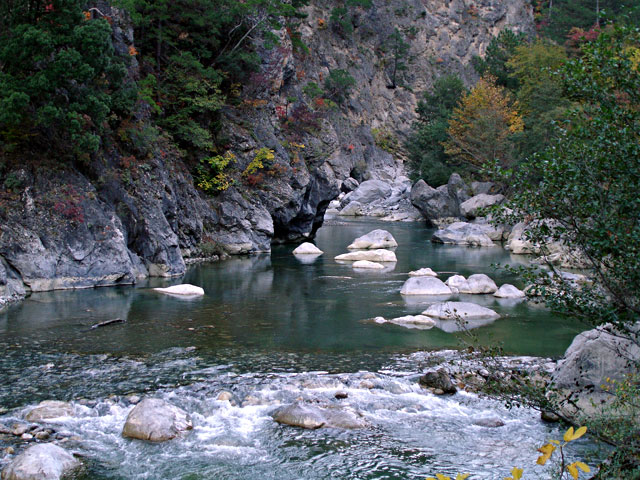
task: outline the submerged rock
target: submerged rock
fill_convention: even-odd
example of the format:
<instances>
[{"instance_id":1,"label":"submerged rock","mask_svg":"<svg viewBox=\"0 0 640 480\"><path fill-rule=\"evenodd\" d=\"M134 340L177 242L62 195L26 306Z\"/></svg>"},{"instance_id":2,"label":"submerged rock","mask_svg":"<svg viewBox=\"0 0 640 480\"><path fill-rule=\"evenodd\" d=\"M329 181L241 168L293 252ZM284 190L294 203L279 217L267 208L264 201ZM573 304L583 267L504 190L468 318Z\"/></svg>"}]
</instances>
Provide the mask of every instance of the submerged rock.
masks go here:
<instances>
[{"instance_id":1,"label":"submerged rock","mask_svg":"<svg viewBox=\"0 0 640 480\"><path fill-rule=\"evenodd\" d=\"M354 262L352 266L355 269L383 269L385 268L382 264L365 260L361 260Z\"/></svg>"},{"instance_id":2,"label":"submerged rock","mask_svg":"<svg viewBox=\"0 0 640 480\"><path fill-rule=\"evenodd\" d=\"M443 282L437 278L426 276L421 276L417 277L410 277L403 285L400 293L403 295L450 295L454 292Z\"/></svg>"},{"instance_id":3,"label":"submerged rock","mask_svg":"<svg viewBox=\"0 0 640 480\"><path fill-rule=\"evenodd\" d=\"M189 284L182 284L164 288L154 288L154 290L163 293L174 295L196 296L200 296L204 295L204 290L200 287Z\"/></svg>"},{"instance_id":4,"label":"submerged rock","mask_svg":"<svg viewBox=\"0 0 640 480\"><path fill-rule=\"evenodd\" d=\"M74 416L74 411L73 407L69 402L47 400L42 402L26 414L25 419L32 422L37 422L53 418Z\"/></svg>"},{"instance_id":5,"label":"submerged rock","mask_svg":"<svg viewBox=\"0 0 640 480\"><path fill-rule=\"evenodd\" d=\"M365 260L373 262L398 262L395 253L389 250L381 249L377 249L375 250L357 251L336 256L334 260L345 261L352 261Z\"/></svg>"},{"instance_id":6,"label":"submerged rock","mask_svg":"<svg viewBox=\"0 0 640 480\"><path fill-rule=\"evenodd\" d=\"M421 268L421 269L414 271L409 272L409 276L411 277L428 276L436 277L438 273L434 272L431 268Z\"/></svg>"},{"instance_id":7,"label":"submerged rock","mask_svg":"<svg viewBox=\"0 0 640 480\"><path fill-rule=\"evenodd\" d=\"M308 242L304 242L295 249L291 252L295 255L319 255L325 253L313 244Z\"/></svg>"},{"instance_id":8,"label":"submerged rock","mask_svg":"<svg viewBox=\"0 0 640 480\"><path fill-rule=\"evenodd\" d=\"M154 398L145 398L131 410L126 420L122 434L125 437L133 438L155 442L160 442L172 439L193 428L190 416L183 410L160 399Z\"/></svg>"},{"instance_id":9,"label":"submerged rock","mask_svg":"<svg viewBox=\"0 0 640 480\"><path fill-rule=\"evenodd\" d=\"M73 456L61 447L51 444L36 444L31 446L13 460L2 472L1 476L2 480L58 480L70 473L81 465Z\"/></svg>"},{"instance_id":10,"label":"submerged rock","mask_svg":"<svg viewBox=\"0 0 640 480\"><path fill-rule=\"evenodd\" d=\"M469 320L493 318L499 318L500 315L488 308L469 302L441 302L431 306L421 314L429 317L447 320L459 318L463 320Z\"/></svg>"},{"instance_id":11,"label":"submerged rock","mask_svg":"<svg viewBox=\"0 0 640 480\"><path fill-rule=\"evenodd\" d=\"M363 428L366 424L360 415L353 411L340 408L325 408L313 405L309 405L298 403L288 405L284 406L275 411L272 416L275 421L281 424L308 429L329 428L354 429Z\"/></svg>"},{"instance_id":12,"label":"submerged rock","mask_svg":"<svg viewBox=\"0 0 640 480\"><path fill-rule=\"evenodd\" d=\"M516 287L510 284L503 284L493 295L498 298L522 298L526 296L524 292Z\"/></svg>"},{"instance_id":13,"label":"submerged rock","mask_svg":"<svg viewBox=\"0 0 640 480\"><path fill-rule=\"evenodd\" d=\"M357 238L346 248L351 249L383 249L397 247L398 245L395 239L388 231L380 229L376 229L363 236Z\"/></svg>"}]
</instances>

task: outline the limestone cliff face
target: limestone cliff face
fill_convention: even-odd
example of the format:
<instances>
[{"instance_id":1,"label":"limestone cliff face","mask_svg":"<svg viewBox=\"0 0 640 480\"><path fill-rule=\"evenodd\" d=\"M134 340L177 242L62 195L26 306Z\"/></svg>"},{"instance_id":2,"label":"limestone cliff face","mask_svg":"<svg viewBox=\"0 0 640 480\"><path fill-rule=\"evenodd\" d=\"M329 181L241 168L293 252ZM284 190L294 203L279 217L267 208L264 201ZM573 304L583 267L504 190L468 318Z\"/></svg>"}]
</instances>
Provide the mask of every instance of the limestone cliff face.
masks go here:
<instances>
[{"instance_id":1,"label":"limestone cliff face","mask_svg":"<svg viewBox=\"0 0 640 480\"><path fill-rule=\"evenodd\" d=\"M334 2L311 2L299 33L308 50L293 45L288 31L275 32L282 38L278 48L261 48L262 72L244 90L233 106L225 109L223 135L228 141L228 148L236 157L234 186L212 198L196 190L190 170L177 152L157 141L142 160L121 158L111 150L80 169L60 168L52 171L27 164L4 174L20 181L0 194L0 299L18 298L31 291L133 283L144 276L177 276L185 271L185 257L200 256L213 244L231 254L268 251L272 241L293 240L310 236L320 226L327 205L338 195L342 181L349 177L390 181L405 174L401 145L413 121L418 98L443 73L457 73L470 83L474 80L471 56L483 53L492 37L505 27L532 33L533 19L529 0L375 0L369 9L355 8L349 15L350 33L342 31L329 21ZM303 90L312 82L322 87L331 70L346 69L357 83L339 108L320 108ZM98 7L113 16L115 48L124 52L135 40L123 14L101 0ZM240 174L262 147L275 151L271 166L250 179ZM392 35L397 28L408 46L394 77L395 56Z\"/></svg>"}]
</instances>

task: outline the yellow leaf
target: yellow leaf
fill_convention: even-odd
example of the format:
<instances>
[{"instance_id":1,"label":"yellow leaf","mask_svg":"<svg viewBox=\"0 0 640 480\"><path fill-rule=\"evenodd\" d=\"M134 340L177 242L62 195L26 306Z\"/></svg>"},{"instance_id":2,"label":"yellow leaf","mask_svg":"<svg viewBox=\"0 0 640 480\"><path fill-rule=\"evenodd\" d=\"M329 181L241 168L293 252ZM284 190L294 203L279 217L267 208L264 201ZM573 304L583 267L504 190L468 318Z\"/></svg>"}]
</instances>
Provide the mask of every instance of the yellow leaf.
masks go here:
<instances>
[{"instance_id":1,"label":"yellow leaf","mask_svg":"<svg viewBox=\"0 0 640 480\"><path fill-rule=\"evenodd\" d=\"M437 480L451 480L451 478L442 474L436 473Z\"/></svg>"},{"instance_id":2,"label":"yellow leaf","mask_svg":"<svg viewBox=\"0 0 640 480\"><path fill-rule=\"evenodd\" d=\"M545 464L549 459L556 448L555 446L549 443L542 446L538 451L543 454L537 460L537 464L541 465L545 465Z\"/></svg>"},{"instance_id":3,"label":"yellow leaf","mask_svg":"<svg viewBox=\"0 0 640 480\"><path fill-rule=\"evenodd\" d=\"M513 480L520 480L522 477L523 473L523 469L516 467L514 467L511 471L512 477L513 475Z\"/></svg>"},{"instance_id":4,"label":"yellow leaf","mask_svg":"<svg viewBox=\"0 0 640 480\"><path fill-rule=\"evenodd\" d=\"M578 462L575 462L575 465L583 471L587 473L588 473L591 471L589 466L584 463L580 461L576 461Z\"/></svg>"},{"instance_id":5,"label":"yellow leaf","mask_svg":"<svg viewBox=\"0 0 640 480\"><path fill-rule=\"evenodd\" d=\"M579 474L578 470L575 464L571 464L566 467L568 469L567 470L574 479L574 480L578 480Z\"/></svg>"},{"instance_id":6,"label":"yellow leaf","mask_svg":"<svg viewBox=\"0 0 640 480\"><path fill-rule=\"evenodd\" d=\"M457 474L456 479L457 480L464 480L470 476L470 474Z\"/></svg>"},{"instance_id":7,"label":"yellow leaf","mask_svg":"<svg viewBox=\"0 0 640 480\"><path fill-rule=\"evenodd\" d=\"M584 426L579 428L574 432L574 431L573 427L570 427L565 433L563 438L567 442L575 440L579 438L585 434L588 428Z\"/></svg>"}]
</instances>

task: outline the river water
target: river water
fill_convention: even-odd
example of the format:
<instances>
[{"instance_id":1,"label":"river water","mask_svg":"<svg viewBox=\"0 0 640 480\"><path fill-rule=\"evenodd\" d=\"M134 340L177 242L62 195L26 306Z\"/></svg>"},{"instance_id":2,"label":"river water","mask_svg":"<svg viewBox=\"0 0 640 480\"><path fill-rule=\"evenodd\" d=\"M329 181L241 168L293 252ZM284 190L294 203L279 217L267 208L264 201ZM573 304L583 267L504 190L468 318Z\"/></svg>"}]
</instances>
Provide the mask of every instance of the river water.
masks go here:
<instances>
[{"instance_id":1,"label":"river water","mask_svg":"<svg viewBox=\"0 0 640 480\"><path fill-rule=\"evenodd\" d=\"M76 400L76 417L56 420L52 426L66 438L65 446L84 458L86 468L80 477L94 479L389 479L422 478L437 473L473 472L471 479L503 479L515 464L535 472L536 449L548 438L562 436L556 427L541 423L537 413L528 409L506 410L500 402L464 392L440 398L418 387L417 376L432 360L431 352L463 347L469 336L459 332L409 329L396 325L371 323L372 316L389 318L422 312L432 300L425 298L404 299L398 293L410 270L431 266L444 281L450 274L487 273L499 285L518 281L491 264L517 264L527 260L521 256L511 256L501 248L471 248L431 244L432 231L421 225L332 220L318 232L315 242L326 254L313 260L294 258L291 246L274 246L272 254L232 259L190 268L185 277L168 282L158 279L133 287L40 293L0 313L0 425L18 421L29 407L44 399ZM501 345L509 355L559 357L583 326L525 302L515 303L481 295L457 297L494 308L502 317L493 323L474 330L475 341L487 345ZM123 439L120 434L130 406L127 394L159 396L187 410L193 417L194 429L186 438L157 445ZM308 431L277 425L270 417L276 407L299 400L329 405L346 405L362 413L368 427L350 431L327 429ZM353 239L375 228L389 229L398 242L396 266L380 271L356 271L333 260ZM188 282L205 288L206 296L190 300L161 295L149 288ZM119 317L127 322L92 330L92 324ZM585 439L573 453L585 460L592 445ZM23 445L11 436L0 436L0 448ZM221 390L233 393L232 403L216 399ZM498 419L505 425L496 429L477 424ZM348 399L335 400L336 390L348 393ZM11 458L0 454L0 468Z\"/></svg>"}]
</instances>

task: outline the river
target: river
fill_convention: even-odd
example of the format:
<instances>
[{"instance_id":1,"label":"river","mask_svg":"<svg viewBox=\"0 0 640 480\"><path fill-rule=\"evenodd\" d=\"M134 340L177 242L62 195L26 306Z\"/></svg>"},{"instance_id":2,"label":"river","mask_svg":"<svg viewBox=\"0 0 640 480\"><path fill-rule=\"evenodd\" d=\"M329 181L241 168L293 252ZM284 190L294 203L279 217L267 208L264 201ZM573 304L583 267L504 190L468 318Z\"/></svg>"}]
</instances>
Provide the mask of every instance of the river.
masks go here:
<instances>
[{"instance_id":1,"label":"river","mask_svg":"<svg viewBox=\"0 0 640 480\"><path fill-rule=\"evenodd\" d=\"M75 400L77 416L54 422L54 429L67 439L63 444L84 458L85 469L79 477L90 479L418 479L437 473L473 472L471 479L503 479L516 464L533 471L538 448L549 437L561 437L558 427L540 422L538 413L527 409L506 410L500 402L462 391L452 396L435 396L418 386L417 375L433 361L432 352L463 347L470 340L465 333L410 329L396 325L371 323L372 316L395 317L425 311L428 300L405 299L398 293L410 270L431 266L443 280L450 274L486 273L499 284L518 282L510 274L493 268L491 264L517 264L527 261L500 248L471 248L431 244L432 231L417 223L398 224L334 219L319 230L315 243L326 253L312 261L293 257L292 246L274 246L272 254L238 258L191 267L183 278L170 281L153 279L138 286L41 293L0 312L0 425L18 421L29 407L44 399ZM502 346L508 355L559 357L583 325L557 316L539 306L525 302L500 301L489 295L459 296L489 307L503 315L496 322L473 331L477 343ZM120 432L131 407L126 397L131 394L159 396L187 410L193 417L194 429L186 438L156 445L122 438ZM298 400L350 406L362 413L368 427L357 430L322 429L307 431L275 424L270 415L276 407ZM396 266L382 271L356 271L333 260L353 239L375 228L389 229L398 242ZM161 295L149 287L188 282L205 288L206 296L190 300ZM586 440L579 442L574 454L586 460L593 445ZM120 317L127 322L91 330L95 323ZM0 449L22 443L11 436L0 436ZM215 399L222 390L233 393L232 403ZM505 424L497 429L480 425L487 419ZM347 399L335 400L336 390L349 394ZM0 468L11 458L0 454ZM365 380L376 385L371 389L362 387Z\"/></svg>"}]
</instances>

